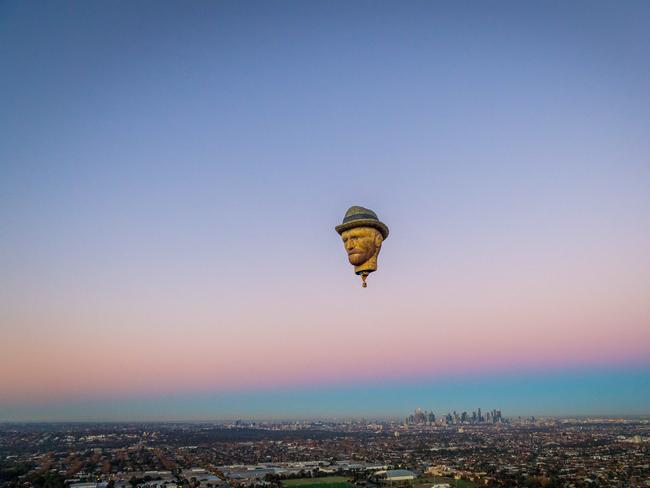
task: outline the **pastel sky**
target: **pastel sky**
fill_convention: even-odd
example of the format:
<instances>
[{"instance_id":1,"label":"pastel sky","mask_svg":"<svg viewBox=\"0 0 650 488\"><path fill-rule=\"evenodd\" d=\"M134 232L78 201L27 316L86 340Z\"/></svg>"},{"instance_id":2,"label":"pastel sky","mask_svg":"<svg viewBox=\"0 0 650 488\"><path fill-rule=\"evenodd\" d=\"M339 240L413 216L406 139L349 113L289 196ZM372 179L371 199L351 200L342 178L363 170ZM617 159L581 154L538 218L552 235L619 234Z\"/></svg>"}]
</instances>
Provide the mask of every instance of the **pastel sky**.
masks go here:
<instances>
[{"instance_id":1,"label":"pastel sky","mask_svg":"<svg viewBox=\"0 0 650 488\"><path fill-rule=\"evenodd\" d=\"M403 415L417 406L438 411L501 408L505 414L650 414L650 2L607 2L28 2L0 2L0 420L156 419L218 419L240 417ZM368 288L362 290L334 229L350 204L372 207L391 230Z\"/></svg>"}]
</instances>

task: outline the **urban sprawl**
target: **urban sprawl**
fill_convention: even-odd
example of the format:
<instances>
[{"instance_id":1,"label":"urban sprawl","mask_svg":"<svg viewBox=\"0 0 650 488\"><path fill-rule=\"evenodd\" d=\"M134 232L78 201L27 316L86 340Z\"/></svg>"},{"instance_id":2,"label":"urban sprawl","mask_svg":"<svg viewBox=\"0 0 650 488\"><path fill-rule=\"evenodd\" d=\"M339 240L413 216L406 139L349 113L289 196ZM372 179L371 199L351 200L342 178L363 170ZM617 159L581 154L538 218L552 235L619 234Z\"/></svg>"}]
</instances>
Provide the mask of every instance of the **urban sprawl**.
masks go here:
<instances>
[{"instance_id":1,"label":"urban sprawl","mask_svg":"<svg viewBox=\"0 0 650 488\"><path fill-rule=\"evenodd\" d=\"M441 416L419 409L401 420L295 421L254 422L241 420L223 423L63 424L0 424L0 487L77 488L355 488L377 488L387 486L415 488L528 487L650 487L650 420L629 418L504 418L499 410L449 413Z\"/></svg>"}]
</instances>

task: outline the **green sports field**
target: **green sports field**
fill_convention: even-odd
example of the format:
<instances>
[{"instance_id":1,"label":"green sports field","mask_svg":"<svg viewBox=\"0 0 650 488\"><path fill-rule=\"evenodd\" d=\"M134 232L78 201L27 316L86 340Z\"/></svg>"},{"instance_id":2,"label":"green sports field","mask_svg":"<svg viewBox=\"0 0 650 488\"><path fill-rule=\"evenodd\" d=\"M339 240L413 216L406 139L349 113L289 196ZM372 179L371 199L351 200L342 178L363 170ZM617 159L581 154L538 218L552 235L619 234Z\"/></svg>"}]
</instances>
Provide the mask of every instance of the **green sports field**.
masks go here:
<instances>
[{"instance_id":1,"label":"green sports field","mask_svg":"<svg viewBox=\"0 0 650 488\"><path fill-rule=\"evenodd\" d=\"M354 486L348 483L348 478L340 476L330 476L332 477L312 478L307 478L284 480L282 484L284 488L351 488Z\"/></svg>"},{"instance_id":2,"label":"green sports field","mask_svg":"<svg viewBox=\"0 0 650 488\"><path fill-rule=\"evenodd\" d=\"M461 480L455 480L454 484L452 486L455 488L475 488L475 484L469 481Z\"/></svg>"}]
</instances>

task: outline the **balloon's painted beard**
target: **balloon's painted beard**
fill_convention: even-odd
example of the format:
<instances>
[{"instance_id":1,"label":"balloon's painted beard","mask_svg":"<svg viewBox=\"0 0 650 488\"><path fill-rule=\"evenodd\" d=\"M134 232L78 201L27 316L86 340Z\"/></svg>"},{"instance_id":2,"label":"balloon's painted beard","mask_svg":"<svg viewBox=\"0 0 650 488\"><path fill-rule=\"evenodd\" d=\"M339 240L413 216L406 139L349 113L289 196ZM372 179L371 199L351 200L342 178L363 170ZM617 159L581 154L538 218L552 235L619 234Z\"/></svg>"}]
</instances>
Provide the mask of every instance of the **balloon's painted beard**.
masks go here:
<instances>
[{"instance_id":1,"label":"balloon's painted beard","mask_svg":"<svg viewBox=\"0 0 650 488\"><path fill-rule=\"evenodd\" d=\"M364 249L359 247L356 247L351 250L347 250L350 264L357 266L362 264L370 259L375 253L375 249L373 245L371 248Z\"/></svg>"}]
</instances>

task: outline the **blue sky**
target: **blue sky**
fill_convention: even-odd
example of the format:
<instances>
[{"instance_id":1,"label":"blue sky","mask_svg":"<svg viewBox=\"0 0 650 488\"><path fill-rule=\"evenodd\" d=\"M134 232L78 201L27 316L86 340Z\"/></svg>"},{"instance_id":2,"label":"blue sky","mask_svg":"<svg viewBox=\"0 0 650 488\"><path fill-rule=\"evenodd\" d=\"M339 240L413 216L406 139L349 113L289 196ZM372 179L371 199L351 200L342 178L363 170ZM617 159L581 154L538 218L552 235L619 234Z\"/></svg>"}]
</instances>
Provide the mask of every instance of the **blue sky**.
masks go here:
<instances>
[{"instance_id":1,"label":"blue sky","mask_svg":"<svg viewBox=\"0 0 650 488\"><path fill-rule=\"evenodd\" d=\"M284 388L222 394L212 392L77 400L64 400L26 407L10 406L4 409L6 418L16 421L33 420L75 421L136 420L198 420L215 421L236 419L353 418L401 418L417 407L443 415L448 412L501 409L506 417L538 415L571 416L591 415L598 416L628 416L649 415L646 407L650 402L650 369L638 368L606 368L539 374L506 374L465 378L451 377L441 381L422 381L380 382L343 386Z\"/></svg>"},{"instance_id":2,"label":"blue sky","mask_svg":"<svg viewBox=\"0 0 650 488\"><path fill-rule=\"evenodd\" d=\"M84 416L87 404L98 417L139 417L162 397L173 399L160 417L193 418L245 415L277 417L287 412L287 394L305 415L369 411L393 415L417 405L468 410L479 403L519 413L641 413L648 408L647 370L650 353L650 191L650 5L647 1L504 2L8 2L0 3L0 320L3 338L0 349L0 419ZM372 207L392 230L368 289L361 293L334 229L350 204ZM518 374L531 380L474 380ZM112 396L120 403L99 408Z\"/></svg>"}]
</instances>

